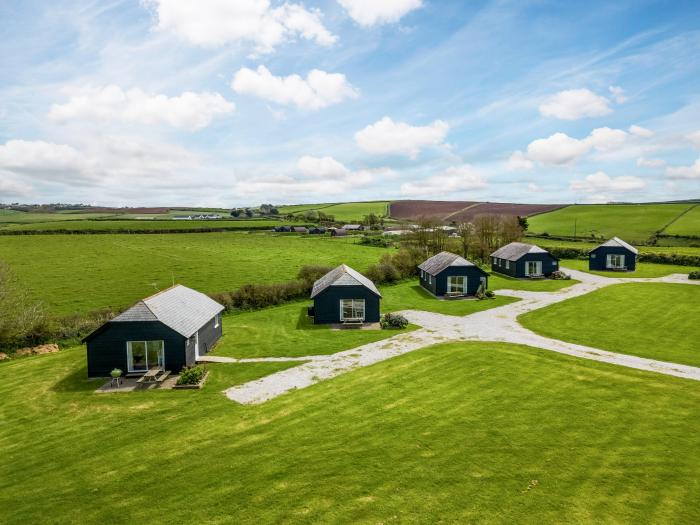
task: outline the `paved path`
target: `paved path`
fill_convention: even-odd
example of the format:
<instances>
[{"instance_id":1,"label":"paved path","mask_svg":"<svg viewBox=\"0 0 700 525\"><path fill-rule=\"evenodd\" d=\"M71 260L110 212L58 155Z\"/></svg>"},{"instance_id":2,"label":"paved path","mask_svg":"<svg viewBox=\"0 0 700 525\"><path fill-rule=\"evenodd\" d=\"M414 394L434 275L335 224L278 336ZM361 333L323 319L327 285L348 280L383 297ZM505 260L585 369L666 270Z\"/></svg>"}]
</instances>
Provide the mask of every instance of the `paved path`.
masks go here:
<instances>
[{"instance_id":1,"label":"paved path","mask_svg":"<svg viewBox=\"0 0 700 525\"><path fill-rule=\"evenodd\" d=\"M401 312L412 323L418 325L421 329L331 355L290 358L265 358L241 359L210 357L206 360L221 362L308 361L304 364L225 390L227 398L244 404L259 404L295 389L304 388L362 366L367 366L387 359L442 342L465 341L504 342L527 345L573 356L686 378L700 381L700 368L610 352L541 336L525 328L517 322L518 315L588 293L607 286L628 282L654 282L700 284L680 274L657 278L611 278L565 269L579 283L565 289L553 292L538 292L515 290L499 290L498 294L521 298L518 302L461 317L414 310Z\"/></svg>"}]
</instances>

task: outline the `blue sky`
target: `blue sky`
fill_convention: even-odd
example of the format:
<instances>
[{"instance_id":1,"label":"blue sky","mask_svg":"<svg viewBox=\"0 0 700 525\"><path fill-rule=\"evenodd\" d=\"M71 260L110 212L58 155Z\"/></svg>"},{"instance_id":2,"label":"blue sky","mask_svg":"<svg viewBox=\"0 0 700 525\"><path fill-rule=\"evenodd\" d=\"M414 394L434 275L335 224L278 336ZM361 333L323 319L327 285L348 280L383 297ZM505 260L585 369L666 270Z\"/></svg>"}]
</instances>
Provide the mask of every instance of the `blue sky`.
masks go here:
<instances>
[{"instance_id":1,"label":"blue sky","mask_svg":"<svg viewBox=\"0 0 700 525\"><path fill-rule=\"evenodd\" d=\"M0 3L0 202L83 202L106 205L251 205L263 202L281 203L413 198L515 202L594 202L667 200L700 197L700 2L493 2L434 0L346 0L277 2L264 0L24 1Z\"/></svg>"}]
</instances>

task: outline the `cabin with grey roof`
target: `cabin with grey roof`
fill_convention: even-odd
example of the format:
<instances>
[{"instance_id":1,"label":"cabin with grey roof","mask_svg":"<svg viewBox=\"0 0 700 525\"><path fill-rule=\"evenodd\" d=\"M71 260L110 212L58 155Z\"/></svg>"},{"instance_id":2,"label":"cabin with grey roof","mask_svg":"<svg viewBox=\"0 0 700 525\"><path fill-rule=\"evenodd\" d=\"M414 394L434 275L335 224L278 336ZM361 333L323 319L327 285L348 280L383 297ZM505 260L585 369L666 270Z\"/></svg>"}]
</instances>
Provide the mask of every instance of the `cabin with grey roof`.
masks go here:
<instances>
[{"instance_id":1,"label":"cabin with grey roof","mask_svg":"<svg viewBox=\"0 0 700 525\"><path fill-rule=\"evenodd\" d=\"M87 346L88 377L107 377L115 367L121 370L127 375L140 375L153 368L158 368L176 373L186 366L193 366L199 357L211 351L222 334L221 314L224 307L204 294L181 285L175 285L141 301L106 323L83 339Z\"/></svg>"},{"instance_id":2,"label":"cabin with grey roof","mask_svg":"<svg viewBox=\"0 0 700 525\"><path fill-rule=\"evenodd\" d=\"M343 264L329 272L314 283L311 294L314 304L309 310L309 314L314 317L314 324L379 323L381 294L372 281L355 270Z\"/></svg>"},{"instance_id":3,"label":"cabin with grey roof","mask_svg":"<svg viewBox=\"0 0 700 525\"><path fill-rule=\"evenodd\" d=\"M419 274L419 281L422 287L436 297L462 297L475 295L481 286L484 292L488 286L488 273L475 264L460 256L449 252L444 251L429 258L418 266Z\"/></svg>"},{"instance_id":4,"label":"cabin with grey roof","mask_svg":"<svg viewBox=\"0 0 700 525\"><path fill-rule=\"evenodd\" d=\"M538 246L530 244L518 242L513 242L500 248L491 254L491 265L492 271L516 278L524 278L549 277L554 272L559 270L559 260L544 249Z\"/></svg>"},{"instance_id":5,"label":"cabin with grey roof","mask_svg":"<svg viewBox=\"0 0 700 525\"><path fill-rule=\"evenodd\" d=\"M589 270L598 271L634 271L636 267L636 263L638 252L636 248L616 236L593 249L589 253Z\"/></svg>"}]
</instances>

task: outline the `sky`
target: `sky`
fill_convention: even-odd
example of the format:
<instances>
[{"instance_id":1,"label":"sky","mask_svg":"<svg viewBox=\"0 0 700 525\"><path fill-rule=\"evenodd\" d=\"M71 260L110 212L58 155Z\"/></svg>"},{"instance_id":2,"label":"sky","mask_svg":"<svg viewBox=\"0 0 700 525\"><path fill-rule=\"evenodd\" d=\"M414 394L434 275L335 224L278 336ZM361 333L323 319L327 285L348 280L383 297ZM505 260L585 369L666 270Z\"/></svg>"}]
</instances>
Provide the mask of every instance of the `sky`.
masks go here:
<instances>
[{"instance_id":1,"label":"sky","mask_svg":"<svg viewBox=\"0 0 700 525\"><path fill-rule=\"evenodd\" d=\"M598 2L435 0L161 0L5 0L0 3L0 202L63 202L118 206L234 206L391 199L425 199L541 203L580 203L665 201L700 197L700 1L602 1Z\"/></svg>"}]
</instances>

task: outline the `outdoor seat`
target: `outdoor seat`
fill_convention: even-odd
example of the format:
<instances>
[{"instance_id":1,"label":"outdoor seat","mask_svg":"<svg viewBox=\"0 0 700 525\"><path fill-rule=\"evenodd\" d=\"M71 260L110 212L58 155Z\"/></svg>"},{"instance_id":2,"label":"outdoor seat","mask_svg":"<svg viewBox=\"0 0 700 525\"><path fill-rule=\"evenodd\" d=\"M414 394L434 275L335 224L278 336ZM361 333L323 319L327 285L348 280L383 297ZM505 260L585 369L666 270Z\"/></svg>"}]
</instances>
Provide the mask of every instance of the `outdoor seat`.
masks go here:
<instances>
[{"instance_id":1,"label":"outdoor seat","mask_svg":"<svg viewBox=\"0 0 700 525\"><path fill-rule=\"evenodd\" d=\"M362 324L364 321L364 319L362 318L347 318L343 320L343 324Z\"/></svg>"}]
</instances>

